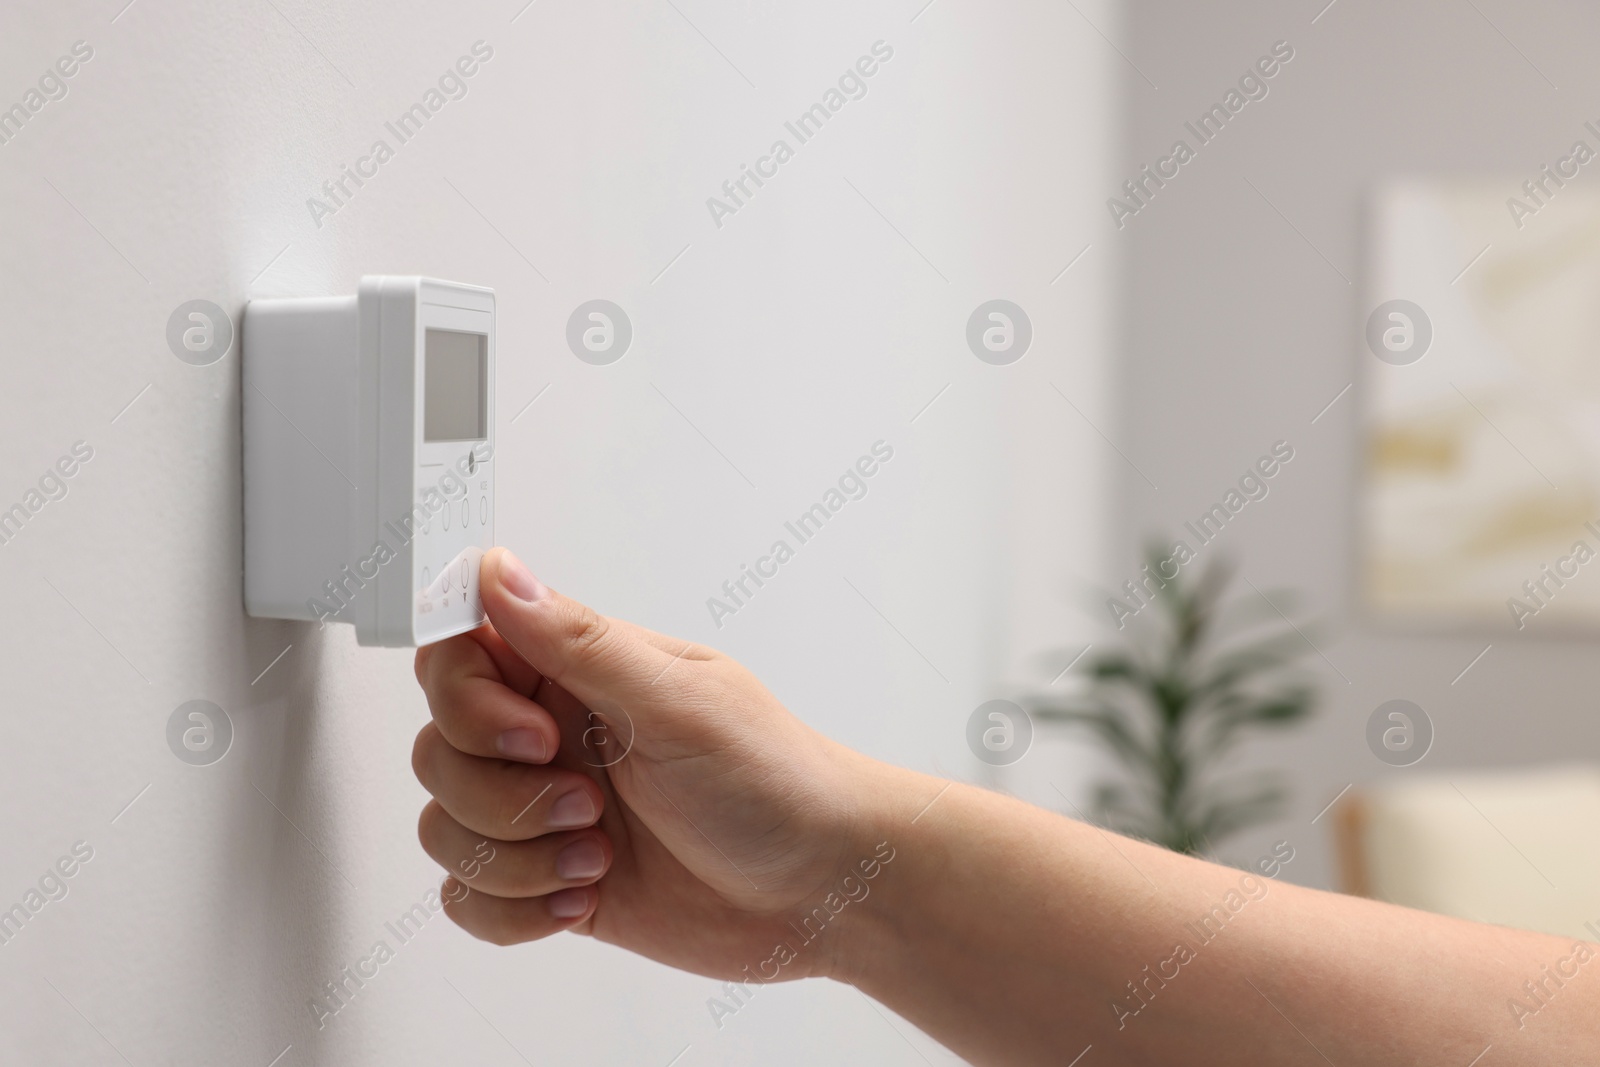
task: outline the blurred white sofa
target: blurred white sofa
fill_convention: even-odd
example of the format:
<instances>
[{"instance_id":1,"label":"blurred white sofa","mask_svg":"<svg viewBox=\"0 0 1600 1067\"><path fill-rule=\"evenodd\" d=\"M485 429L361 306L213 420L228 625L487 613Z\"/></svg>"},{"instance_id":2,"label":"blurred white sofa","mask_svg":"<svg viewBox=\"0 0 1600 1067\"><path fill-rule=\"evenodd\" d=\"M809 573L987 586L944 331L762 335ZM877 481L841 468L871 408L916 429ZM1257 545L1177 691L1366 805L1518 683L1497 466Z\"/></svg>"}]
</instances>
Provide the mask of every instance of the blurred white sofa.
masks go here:
<instances>
[{"instance_id":1,"label":"blurred white sofa","mask_svg":"<svg viewBox=\"0 0 1600 1067\"><path fill-rule=\"evenodd\" d=\"M1352 893L1444 914L1600 942L1600 765L1573 765L1529 769L1450 772L1350 791L1337 810L1335 823L1343 888Z\"/></svg>"}]
</instances>

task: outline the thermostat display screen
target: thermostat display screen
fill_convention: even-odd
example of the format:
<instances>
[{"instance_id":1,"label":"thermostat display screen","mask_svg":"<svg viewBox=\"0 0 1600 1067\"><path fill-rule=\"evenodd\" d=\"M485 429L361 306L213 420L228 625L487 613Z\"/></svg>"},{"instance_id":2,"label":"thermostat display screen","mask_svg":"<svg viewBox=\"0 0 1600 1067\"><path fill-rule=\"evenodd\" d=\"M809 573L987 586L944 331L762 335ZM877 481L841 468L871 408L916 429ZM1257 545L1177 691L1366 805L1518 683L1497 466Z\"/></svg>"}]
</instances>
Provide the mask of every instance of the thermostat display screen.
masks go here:
<instances>
[{"instance_id":1,"label":"thermostat display screen","mask_svg":"<svg viewBox=\"0 0 1600 1067\"><path fill-rule=\"evenodd\" d=\"M425 333L424 370L424 441L429 442L487 439L487 362L486 339L484 335L449 330L427 329Z\"/></svg>"}]
</instances>

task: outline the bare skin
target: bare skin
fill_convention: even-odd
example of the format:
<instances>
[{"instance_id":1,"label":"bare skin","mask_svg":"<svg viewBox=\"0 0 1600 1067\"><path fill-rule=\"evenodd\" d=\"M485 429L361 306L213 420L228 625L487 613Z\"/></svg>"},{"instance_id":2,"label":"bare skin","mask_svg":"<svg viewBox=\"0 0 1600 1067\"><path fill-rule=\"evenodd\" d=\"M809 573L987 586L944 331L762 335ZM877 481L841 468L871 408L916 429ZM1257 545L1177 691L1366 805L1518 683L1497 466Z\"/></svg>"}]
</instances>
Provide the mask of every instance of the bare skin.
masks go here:
<instances>
[{"instance_id":1,"label":"bare skin","mask_svg":"<svg viewBox=\"0 0 1600 1067\"><path fill-rule=\"evenodd\" d=\"M981 790L881 764L835 744L795 719L745 668L721 654L605 617L544 587L502 548L484 558L480 585L490 625L418 651L416 669L434 716L415 741L414 770L433 797L418 824L424 850L448 869L446 912L470 934L503 945L570 931L601 939L673 966L726 981L724 1002L733 1008L768 982L820 976L854 984L971 1061L986 1064L1067 1064L1092 1044L1081 1064L1507 1065L1600 1063L1600 948L1551 936L1482 925L1319 891L1174 854Z\"/></svg>"}]
</instances>

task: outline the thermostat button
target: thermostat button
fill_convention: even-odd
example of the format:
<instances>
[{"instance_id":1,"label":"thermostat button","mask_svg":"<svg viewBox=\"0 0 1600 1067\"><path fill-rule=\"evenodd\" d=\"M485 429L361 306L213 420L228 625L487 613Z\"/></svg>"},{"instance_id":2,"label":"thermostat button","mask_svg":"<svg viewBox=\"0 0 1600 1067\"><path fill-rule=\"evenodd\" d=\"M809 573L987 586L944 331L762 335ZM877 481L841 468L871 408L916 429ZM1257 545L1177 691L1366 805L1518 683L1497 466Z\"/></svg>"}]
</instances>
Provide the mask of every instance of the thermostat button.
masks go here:
<instances>
[{"instance_id":1,"label":"thermostat button","mask_svg":"<svg viewBox=\"0 0 1600 1067\"><path fill-rule=\"evenodd\" d=\"M487 525L487 514L488 510L487 501L487 497L480 498L479 516L480 524Z\"/></svg>"},{"instance_id":2,"label":"thermostat button","mask_svg":"<svg viewBox=\"0 0 1600 1067\"><path fill-rule=\"evenodd\" d=\"M461 506L461 524L464 529L469 525L470 519L470 505L468 499L463 499Z\"/></svg>"},{"instance_id":3,"label":"thermostat button","mask_svg":"<svg viewBox=\"0 0 1600 1067\"><path fill-rule=\"evenodd\" d=\"M451 523L451 508L447 505L442 511L442 523L445 530L450 529Z\"/></svg>"}]
</instances>

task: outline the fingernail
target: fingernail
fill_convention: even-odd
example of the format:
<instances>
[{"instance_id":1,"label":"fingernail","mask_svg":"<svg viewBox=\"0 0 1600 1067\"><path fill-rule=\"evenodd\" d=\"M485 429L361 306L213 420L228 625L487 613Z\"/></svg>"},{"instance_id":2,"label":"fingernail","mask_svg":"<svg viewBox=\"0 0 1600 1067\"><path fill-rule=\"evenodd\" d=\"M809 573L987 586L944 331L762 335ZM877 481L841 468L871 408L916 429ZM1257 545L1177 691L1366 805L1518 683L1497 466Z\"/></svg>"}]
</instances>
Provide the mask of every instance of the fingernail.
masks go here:
<instances>
[{"instance_id":1,"label":"fingernail","mask_svg":"<svg viewBox=\"0 0 1600 1067\"><path fill-rule=\"evenodd\" d=\"M538 730L531 728L514 728L500 734L496 742L496 748L500 755L508 759L534 763L545 763L548 758L548 747L543 734Z\"/></svg>"},{"instance_id":2,"label":"fingernail","mask_svg":"<svg viewBox=\"0 0 1600 1067\"><path fill-rule=\"evenodd\" d=\"M605 866L605 857L603 847L597 842L589 837L566 846L558 855L556 862L556 872L559 878L572 881L591 879L601 874Z\"/></svg>"},{"instance_id":3,"label":"fingernail","mask_svg":"<svg viewBox=\"0 0 1600 1067\"><path fill-rule=\"evenodd\" d=\"M520 599L531 602L540 600L548 595L548 591L518 559L510 551L505 551L501 554L498 570L499 581L507 590Z\"/></svg>"},{"instance_id":4,"label":"fingernail","mask_svg":"<svg viewBox=\"0 0 1600 1067\"><path fill-rule=\"evenodd\" d=\"M571 829L589 825L595 820L597 813L594 801L585 790L579 789L560 797L552 806L547 819L548 826L554 829Z\"/></svg>"},{"instance_id":5,"label":"fingernail","mask_svg":"<svg viewBox=\"0 0 1600 1067\"><path fill-rule=\"evenodd\" d=\"M550 912L553 917L559 919L573 919L581 916L589 909L589 894L586 888L576 887L558 891L547 897Z\"/></svg>"}]
</instances>

